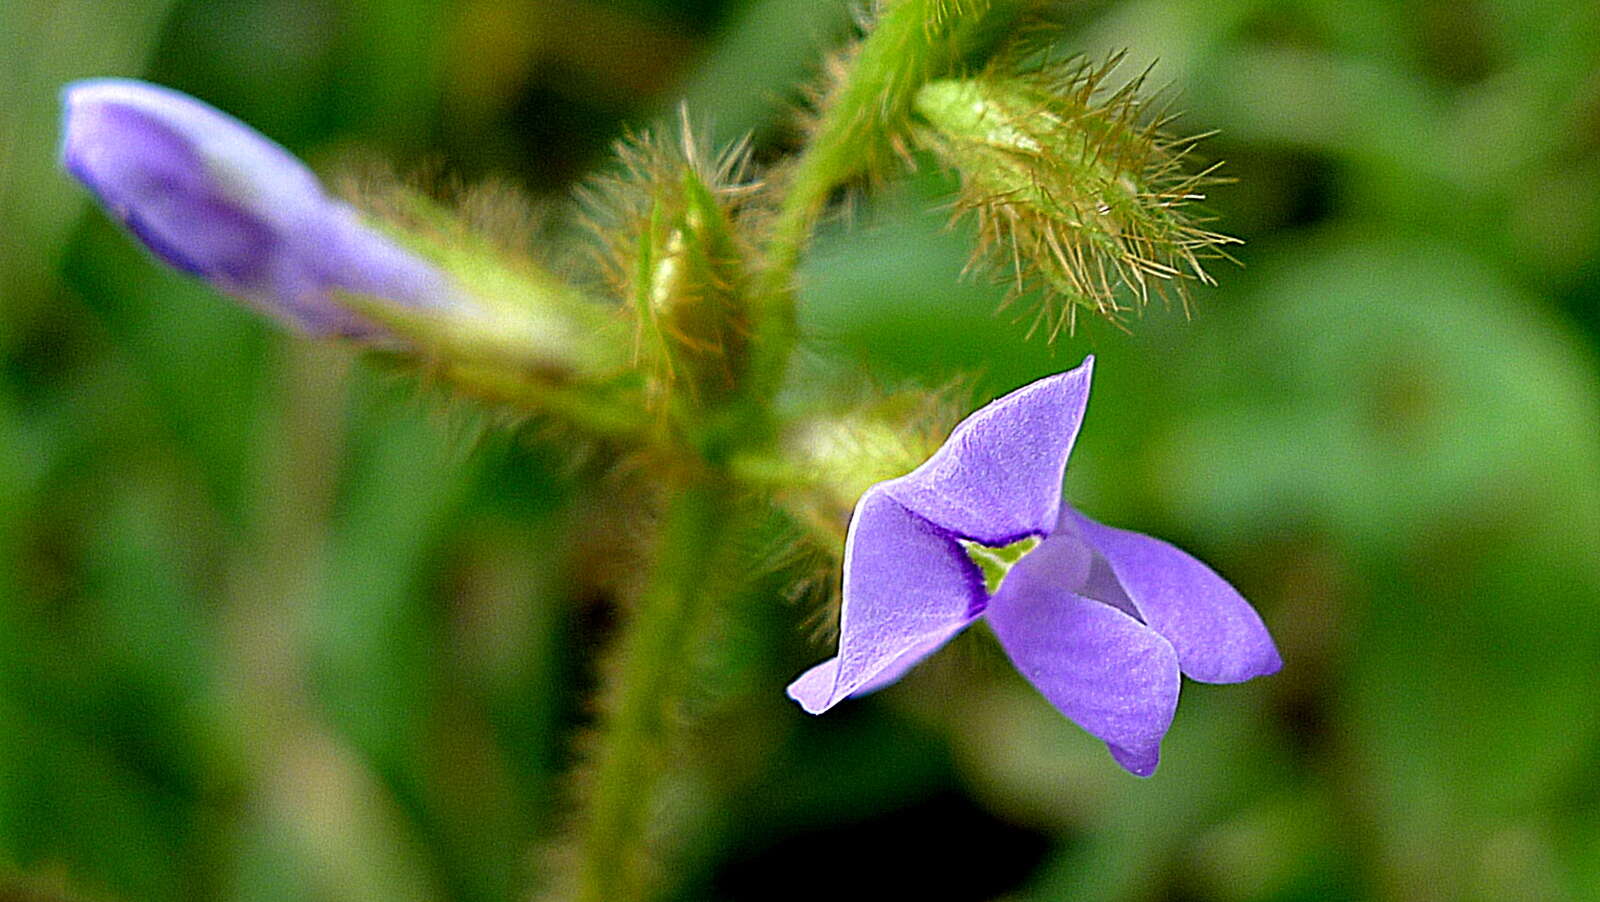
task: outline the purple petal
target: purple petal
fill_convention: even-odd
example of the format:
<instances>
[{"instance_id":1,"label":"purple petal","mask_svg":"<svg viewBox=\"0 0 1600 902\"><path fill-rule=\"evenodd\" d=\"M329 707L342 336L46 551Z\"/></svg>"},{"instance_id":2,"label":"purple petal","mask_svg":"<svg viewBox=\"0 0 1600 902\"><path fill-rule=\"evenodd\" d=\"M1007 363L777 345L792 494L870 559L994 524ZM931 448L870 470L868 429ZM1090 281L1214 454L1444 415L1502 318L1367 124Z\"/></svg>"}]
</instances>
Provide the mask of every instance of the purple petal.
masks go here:
<instances>
[{"instance_id":1,"label":"purple petal","mask_svg":"<svg viewBox=\"0 0 1600 902\"><path fill-rule=\"evenodd\" d=\"M888 491L906 507L959 536L997 547L1030 535L1046 535L1055 524L1060 507L1063 474L1087 404L1093 363L1092 356L1076 369L1033 382L981 408L958 425L938 452L913 472L884 484Z\"/></svg>"},{"instance_id":2,"label":"purple petal","mask_svg":"<svg viewBox=\"0 0 1600 902\"><path fill-rule=\"evenodd\" d=\"M330 199L325 232L317 237L322 253L306 248L306 257L315 261L323 284L351 293L368 295L415 307L435 306L459 301L441 271L361 222L354 209Z\"/></svg>"},{"instance_id":3,"label":"purple petal","mask_svg":"<svg viewBox=\"0 0 1600 902\"><path fill-rule=\"evenodd\" d=\"M878 690L894 683L919 662L939 649L968 625L971 619L964 619L945 631L911 647L892 660L874 676L850 693L851 697L861 696Z\"/></svg>"},{"instance_id":4,"label":"purple petal","mask_svg":"<svg viewBox=\"0 0 1600 902\"><path fill-rule=\"evenodd\" d=\"M411 306L441 303L451 295L443 274L359 223L352 209L327 197L311 172L287 151L234 118L180 92L130 79L96 79L72 83L63 90L62 165L91 190L105 207L166 263L209 280L221 289L298 328L317 333L369 333L373 328L332 299L332 290L369 294Z\"/></svg>"},{"instance_id":5,"label":"purple petal","mask_svg":"<svg viewBox=\"0 0 1600 902\"><path fill-rule=\"evenodd\" d=\"M965 626L984 602L983 577L954 537L898 503L881 484L868 490L857 504L846 541L839 656L808 671L788 687L788 694L810 713L820 714L843 698L886 685Z\"/></svg>"},{"instance_id":6,"label":"purple petal","mask_svg":"<svg viewBox=\"0 0 1600 902\"><path fill-rule=\"evenodd\" d=\"M1106 742L1118 763L1137 776L1149 776L1157 766L1161 741L1176 710L1180 680L1177 654L1170 643L1149 627L1111 605L1076 594L1069 587L1082 585L1090 572L1092 552L1069 533L1049 539L1013 567L985 614L1013 664L1055 707L1094 736Z\"/></svg>"},{"instance_id":7,"label":"purple petal","mask_svg":"<svg viewBox=\"0 0 1600 902\"><path fill-rule=\"evenodd\" d=\"M920 661L941 647L963 629L969 621L964 620L944 633L914 645L889 662L882 670L848 693L848 697L860 697L895 683ZM829 701L838 683L840 657L835 657L813 667L792 683L786 693L810 713L819 714L836 702L836 697Z\"/></svg>"},{"instance_id":8,"label":"purple petal","mask_svg":"<svg viewBox=\"0 0 1600 902\"><path fill-rule=\"evenodd\" d=\"M1235 589L1203 563L1166 542L1134 532L1104 526L1074 511L1069 512L1085 539L1106 558L1121 585L1147 623L1170 642L1176 650L1183 673L1193 679L1213 683L1239 682L1278 671L1283 663L1259 615Z\"/></svg>"}]
</instances>

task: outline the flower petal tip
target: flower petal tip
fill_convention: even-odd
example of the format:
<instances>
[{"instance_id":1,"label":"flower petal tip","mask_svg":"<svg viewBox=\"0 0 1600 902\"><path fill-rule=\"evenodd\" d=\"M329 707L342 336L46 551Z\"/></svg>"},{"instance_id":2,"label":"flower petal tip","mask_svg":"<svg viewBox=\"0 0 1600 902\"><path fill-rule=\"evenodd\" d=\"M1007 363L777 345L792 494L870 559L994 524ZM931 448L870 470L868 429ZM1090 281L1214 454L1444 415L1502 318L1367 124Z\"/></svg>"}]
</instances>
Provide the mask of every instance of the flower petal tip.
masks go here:
<instances>
[{"instance_id":1,"label":"flower petal tip","mask_svg":"<svg viewBox=\"0 0 1600 902\"><path fill-rule=\"evenodd\" d=\"M1263 625L1255 630L1247 630L1241 641L1220 644L1202 654L1192 654L1184 667L1184 675L1199 682L1214 684L1235 684L1278 673L1284 662Z\"/></svg>"},{"instance_id":2,"label":"flower petal tip","mask_svg":"<svg viewBox=\"0 0 1600 902\"><path fill-rule=\"evenodd\" d=\"M836 689L840 662L834 657L808 670L787 687L786 694L808 713L818 715L830 709L839 699Z\"/></svg>"},{"instance_id":3,"label":"flower petal tip","mask_svg":"<svg viewBox=\"0 0 1600 902\"><path fill-rule=\"evenodd\" d=\"M1145 778L1152 776L1159 764L1160 752L1159 741L1146 747L1131 749L1108 743L1107 747L1116 762L1134 776Z\"/></svg>"},{"instance_id":4,"label":"flower petal tip","mask_svg":"<svg viewBox=\"0 0 1600 902\"><path fill-rule=\"evenodd\" d=\"M1250 675L1243 679L1249 680L1256 677L1273 675L1281 671L1284 665L1284 661L1275 646L1269 640L1266 647L1261 651Z\"/></svg>"}]
</instances>

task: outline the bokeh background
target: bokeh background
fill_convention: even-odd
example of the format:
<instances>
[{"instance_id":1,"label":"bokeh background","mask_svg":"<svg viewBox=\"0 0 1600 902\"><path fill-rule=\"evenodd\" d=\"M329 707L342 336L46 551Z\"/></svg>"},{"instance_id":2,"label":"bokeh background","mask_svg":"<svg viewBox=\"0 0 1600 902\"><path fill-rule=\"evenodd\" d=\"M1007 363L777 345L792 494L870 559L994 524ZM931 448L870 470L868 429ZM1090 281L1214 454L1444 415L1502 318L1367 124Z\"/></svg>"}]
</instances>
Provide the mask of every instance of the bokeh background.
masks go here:
<instances>
[{"instance_id":1,"label":"bokeh background","mask_svg":"<svg viewBox=\"0 0 1600 902\"><path fill-rule=\"evenodd\" d=\"M1038 697L976 631L890 689L813 720L782 698L785 682L830 651L809 638L814 612L771 575L738 601L701 666L712 675L659 816L669 899L1343 900L1600 899L1600 9L1590 0L1087 0L1066 7L1079 50L1129 53L1129 73L1155 60L1193 132L1221 129L1202 149L1239 181L1213 192L1221 228L1248 241L1194 311L1152 309L1125 334L1096 323L1050 346L995 309L998 289L958 276L970 235L944 228L950 180L928 169L861 203L851 224L825 228L804 271L804 320L821 365L863 370L884 384L938 384L962 374L993 394L1098 353L1096 394L1067 482L1068 497L1100 519L1170 538L1217 566L1259 606L1288 662L1281 675L1234 688L1188 685L1157 776L1137 781ZM796 87L849 29L849 8L832 0L6 0L0 3L0 898L83 900L494 900L524 897L559 862L570 781L601 649L617 617L605 576L628 561L614 483L595 483L558 436L499 433L345 349L300 342L153 263L55 169L56 91L74 77L117 74L154 78L237 113L329 172L358 157L448 181L497 180L549 198L598 166L621 131L657 123L680 99L723 140L753 131L762 157L782 152Z\"/></svg>"}]
</instances>

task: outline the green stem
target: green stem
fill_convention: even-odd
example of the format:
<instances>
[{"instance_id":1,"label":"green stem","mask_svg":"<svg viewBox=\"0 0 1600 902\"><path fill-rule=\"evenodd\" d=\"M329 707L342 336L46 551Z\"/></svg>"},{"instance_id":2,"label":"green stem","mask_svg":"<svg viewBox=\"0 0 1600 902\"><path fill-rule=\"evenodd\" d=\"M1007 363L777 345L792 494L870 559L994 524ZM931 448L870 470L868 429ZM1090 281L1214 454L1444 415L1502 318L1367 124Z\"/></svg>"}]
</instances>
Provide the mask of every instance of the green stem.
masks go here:
<instances>
[{"instance_id":1,"label":"green stem","mask_svg":"<svg viewBox=\"0 0 1600 902\"><path fill-rule=\"evenodd\" d=\"M690 427L706 460L725 469L667 487L668 509L662 523L649 582L619 641L619 670L611 707L602 724L579 853L576 899L580 902L642 902L650 895L642 875L649 811L667 741L668 707L708 600L706 585L730 525L733 491L728 464L762 448L769 439L772 400L780 388L797 339L793 280L806 242L836 188L890 160L907 129L917 91L929 80L946 74L988 44L1030 0L971 0L958 15L953 0L898 0L888 8L863 43L848 74L828 100L817 132L795 165L765 249L767 266L753 292L750 364L738 407L729 417L710 415Z\"/></svg>"},{"instance_id":2,"label":"green stem","mask_svg":"<svg viewBox=\"0 0 1600 902\"><path fill-rule=\"evenodd\" d=\"M818 129L796 162L766 246L767 269L755 295L758 303L753 331L750 393L762 401L776 394L798 335L793 280L806 243L834 191L849 181L889 163L896 154L897 143L907 132L917 91L930 80L942 76L985 51L1028 4L1028 0L979 0L962 14L938 14L952 7L951 0L900 0L887 8L860 46L849 73L826 101Z\"/></svg>"},{"instance_id":3,"label":"green stem","mask_svg":"<svg viewBox=\"0 0 1600 902\"><path fill-rule=\"evenodd\" d=\"M636 444L649 434L652 424L648 415L634 398L624 395L620 401L586 386L566 386L543 382L534 377L510 373L502 369L450 361L439 368L440 375L455 385L461 392L487 401L515 406L523 410L546 414L582 429L584 434Z\"/></svg>"},{"instance_id":4,"label":"green stem","mask_svg":"<svg viewBox=\"0 0 1600 902\"><path fill-rule=\"evenodd\" d=\"M649 808L665 749L669 704L676 691L676 679L692 652L690 646L708 599L705 584L727 526L731 504L728 486L718 477L704 477L668 492L669 506L661 526L652 573L620 640L619 670L610 712L602 727L580 852L576 899L580 902L637 902L649 897L642 876Z\"/></svg>"}]
</instances>

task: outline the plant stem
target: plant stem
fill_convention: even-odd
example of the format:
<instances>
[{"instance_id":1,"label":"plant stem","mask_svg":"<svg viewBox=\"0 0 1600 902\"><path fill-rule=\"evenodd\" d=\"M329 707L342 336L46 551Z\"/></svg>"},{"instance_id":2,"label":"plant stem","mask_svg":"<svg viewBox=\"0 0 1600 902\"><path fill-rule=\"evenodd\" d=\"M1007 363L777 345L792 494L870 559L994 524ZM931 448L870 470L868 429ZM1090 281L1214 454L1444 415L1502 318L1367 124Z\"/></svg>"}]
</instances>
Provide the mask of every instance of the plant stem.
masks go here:
<instances>
[{"instance_id":1,"label":"plant stem","mask_svg":"<svg viewBox=\"0 0 1600 902\"><path fill-rule=\"evenodd\" d=\"M718 476L701 476L667 491L668 507L662 522L650 579L620 637L617 680L599 741L578 866L577 902L638 902L649 897L642 873L650 806L665 750L670 702L675 693L676 678L692 655L691 643L709 597L704 583L718 556L716 551L727 528L731 504L729 486Z\"/></svg>"},{"instance_id":2,"label":"plant stem","mask_svg":"<svg viewBox=\"0 0 1600 902\"><path fill-rule=\"evenodd\" d=\"M767 268L756 293L757 306L753 332L750 393L762 401L776 394L798 335L793 281L805 244L834 191L853 179L889 165L895 156L905 153L902 138L907 132L917 91L931 79L941 77L992 46L997 35L1025 9L1029 0L987 0L973 4L963 15L937 13L950 5L949 0L900 0L888 6L861 45L848 73L825 101L818 128L796 162L766 246Z\"/></svg>"},{"instance_id":3,"label":"plant stem","mask_svg":"<svg viewBox=\"0 0 1600 902\"><path fill-rule=\"evenodd\" d=\"M650 896L643 874L649 813L667 740L668 708L708 600L707 580L714 572L733 508L730 462L763 448L770 438L772 400L781 387L797 338L793 279L807 240L834 191L849 181L889 163L900 150L918 90L930 79L946 74L984 46L1030 0L977 0L962 8L948 0L899 0L889 5L862 44L849 72L829 96L817 131L795 165L765 248L766 267L753 291L749 366L738 409L730 419L708 413L688 430L702 441L701 454L715 468L666 487L667 503L649 581L619 641L618 669L611 705L602 723L579 854L576 899L580 902L642 902Z\"/></svg>"}]
</instances>

